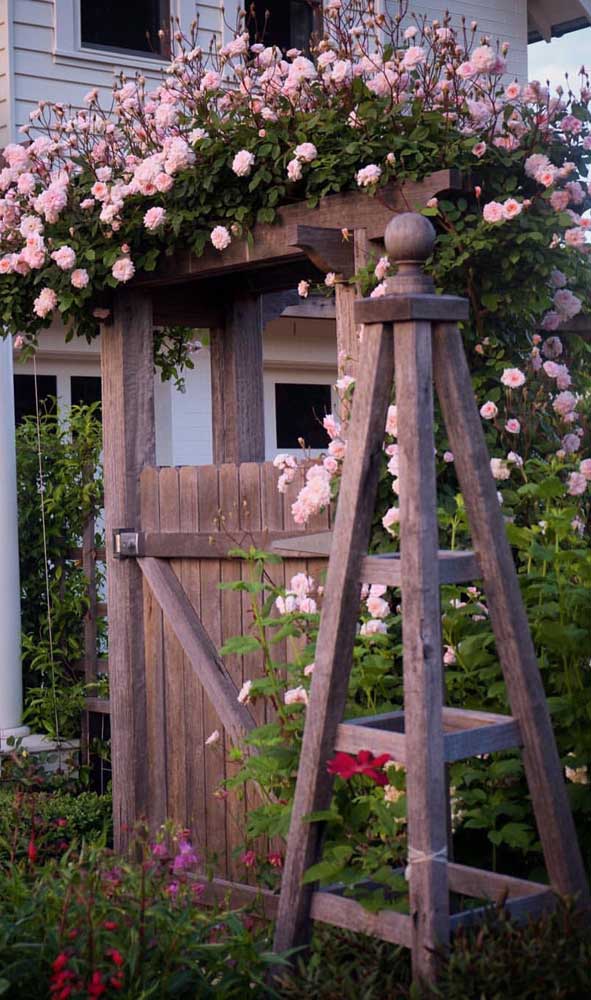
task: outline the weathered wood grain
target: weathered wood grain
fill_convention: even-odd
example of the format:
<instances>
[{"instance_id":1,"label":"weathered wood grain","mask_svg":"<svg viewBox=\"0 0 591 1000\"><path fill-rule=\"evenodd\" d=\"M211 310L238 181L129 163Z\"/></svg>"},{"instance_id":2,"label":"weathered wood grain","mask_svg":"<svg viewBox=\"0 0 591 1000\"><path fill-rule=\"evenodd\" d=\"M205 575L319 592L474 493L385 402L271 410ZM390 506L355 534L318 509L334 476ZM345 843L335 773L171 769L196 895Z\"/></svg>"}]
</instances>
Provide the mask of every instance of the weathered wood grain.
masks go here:
<instances>
[{"instance_id":1,"label":"weathered wood grain","mask_svg":"<svg viewBox=\"0 0 591 1000\"><path fill-rule=\"evenodd\" d=\"M139 477L143 466L155 464L155 444L152 313L149 294L140 290L122 289L114 297L112 323L102 326L101 349L106 538L110 539L114 529L138 524L140 512ZM143 597L140 571L136 563L116 561L109 545L107 555L107 571L109 595L109 646L112 734L113 801L116 849L123 850L129 842L135 822L146 812L148 784L145 762L146 722L145 667L143 633Z\"/></svg>"},{"instance_id":2,"label":"weathered wood grain","mask_svg":"<svg viewBox=\"0 0 591 1000\"><path fill-rule=\"evenodd\" d=\"M366 355L355 395L347 454L344 464L339 503L335 522L333 555L329 563L322 616L293 809L275 937L275 948L279 951L307 942L310 933L309 918L313 888L300 885L304 872L317 858L321 825L304 822L304 817L318 809L326 808L330 804L332 781L325 764L333 752L338 726L343 716L349 672L346 668L352 654L360 595L359 575L361 560L367 549L376 491L378 466L393 375L393 350L391 329L383 327L366 330Z\"/></svg>"},{"instance_id":3,"label":"weathered wood grain","mask_svg":"<svg viewBox=\"0 0 591 1000\"><path fill-rule=\"evenodd\" d=\"M146 682L146 760L148 776L148 790L147 817L151 831L154 835L167 818L168 782L166 726L164 632L162 612L147 583L143 580L144 616L144 639ZM143 470L141 476L141 523L147 530L160 528L160 469L148 467Z\"/></svg>"},{"instance_id":4,"label":"weathered wood grain","mask_svg":"<svg viewBox=\"0 0 591 1000\"><path fill-rule=\"evenodd\" d=\"M474 396L461 336L456 326L441 323L435 327L433 342L436 385L469 521L473 545L479 559L492 624L513 715L519 723L523 744L523 759L549 875L554 888L561 893L577 895L586 903L588 899L588 888L566 793L563 770L559 760L540 674L494 482L490 470L488 453Z\"/></svg>"},{"instance_id":5,"label":"weathered wood grain","mask_svg":"<svg viewBox=\"0 0 591 1000\"><path fill-rule=\"evenodd\" d=\"M252 729L253 721L248 710L237 702L238 691L217 654L216 649L201 623L172 569L165 561L146 558L140 562L141 569L170 626L198 675L224 726L237 741Z\"/></svg>"},{"instance_id":6,"label":"weathered wood grain","mask_svg":"<svg viewBox=\"0 0 591 1000\"><path fill-rule=\"evenodd\" d=\"M467 320L469 315L468 303L465 299L453 296L421 294L393 294L380 297L360 299L355 305L355 318L358 323L370 323L417 320L454 321Z\"/></svg>"},{"instance_id":7,"label":"weathered wood grain","mask_svg":"<svg viewBox=\"0 0 591 1000\"><path fill-rule=\"evenodd\" d=\"M345 238L341 229L326 227L297 224L288 228L285 234L286 245L290 247L295 246L304 251L307 257L324 273L333 272L340 275L344 278L350 278L355 272L354 246L352 236Z\"/></svg>"},{"instance_id":8,"label":"weathered wood grain","mask_svg":"<svg viewBox=\"0 0 591 1000\"><path fill-rule=\"evenodd\" d=\"M431 353L431 325L422 321L395 324L396 384L400 478L400 557L403 622L403 660L407 779L407 816L409 853L427 857L440 853L447 846L446 793L442 707L443 685L439 582L432 570L438 559L438 535ZM417 978L432 979L435 973L434 949L447 943L449 937L448 896L446 864L439 861L422 860L411 865L409 878L410 908L413 921L413 970Z\"/></svg>"},{"instance_id":9,"label":"weathered wood grain","mask_svg":"<svg viewBox=\"0 0 591 1000\"><path fill-rule=\"evenodd\" d=\"M391 943L411 947L412 937L412 921L410 916L385 909L374 914L354 900L325 891L315 891L312 897L311 908L311 916L313 920L326 923L378 938Z\"/></svg>"},{"instance_id":10,"label":"weathered wood grain","mask_svg":"<svg viewBox=\"0 0 591 1000\"><path fill-rule=\"evenodd\" d=\"M263 328L260 296L245 294L234 299L227 307L224 326L211 329L212 418L214 463L264 461L265 449L263 402L263 361L262 340Z\"/></svg>"},{"instance_id":11,"label":"weathered wood grain","mask_svg":"<svg viewBox=\"0 0 591 1000\"><path fill-rule=\"evenodd\" d=\"M184 750L186 793L186 823L195 844L203 853L206 848L206 830L205 817L207 809L205 772L209 764L205 740L210 733L205 731L203 705L204 699L203 686L185 655L183 662L184 705L186 744ZM178 470L180 502L180 527L183 532L199 531L198 491L197 467L183 467ZM180 568L182 586L197 615L201 617L200 569L199 562L192 560L181 560Z\"/></svg>"}]
</instances>

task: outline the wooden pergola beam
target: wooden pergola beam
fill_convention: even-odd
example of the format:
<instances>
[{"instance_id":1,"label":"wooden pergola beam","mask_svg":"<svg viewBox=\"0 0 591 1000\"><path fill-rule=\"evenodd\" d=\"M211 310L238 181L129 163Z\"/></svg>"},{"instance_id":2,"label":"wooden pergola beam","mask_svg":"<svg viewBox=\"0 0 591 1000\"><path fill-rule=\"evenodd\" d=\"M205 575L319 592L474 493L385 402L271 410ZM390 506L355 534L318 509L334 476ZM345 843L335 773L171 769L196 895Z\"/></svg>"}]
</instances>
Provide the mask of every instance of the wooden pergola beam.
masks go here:
<instances>
[{"instance_id":1,"label":"wooden pergola beam","mask_svg":"<svg viewBox=\"0 0 591 1000\"><path fill-rule=\"evenodd\" d=\"M286 229L296 225L333 228L337 222L340 229L365 229L369 241L381 240L392 215L424 206L428 200L444 191L461 188L460 172L453 170L440 170L419 182L407 182L401 186L389 185L381 188L373 198L360 191L350 191L325 197L314 209L301 202L280 208L278 224L257 224L253 232L253 241L235 240L222 254L209 245L201 256L197 257L189 251L181 251L163 260L155 272L139 274L134 283L145 287L157 287L225 275L235 272L243 273L288 262L301 262L306 256L303 250L287 244Z\"/></svg>"}]
</instances>

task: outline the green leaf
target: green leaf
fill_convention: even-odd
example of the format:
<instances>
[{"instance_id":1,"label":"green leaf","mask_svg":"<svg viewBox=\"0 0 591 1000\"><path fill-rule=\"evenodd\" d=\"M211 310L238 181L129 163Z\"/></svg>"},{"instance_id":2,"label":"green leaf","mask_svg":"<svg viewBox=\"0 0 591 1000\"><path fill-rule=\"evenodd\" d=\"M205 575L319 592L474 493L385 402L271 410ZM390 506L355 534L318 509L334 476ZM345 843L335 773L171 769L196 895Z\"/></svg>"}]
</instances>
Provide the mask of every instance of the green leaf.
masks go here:
<instances>
[{"instance_id":1,"label":"green leaf","mask_svg":"<svg viewBox=\"0 0 591 1000\"><path fill-rule=\"evenodd\" d=\"M222 647L220 651L222 656L234 654L242 655L257 652L262 648L259 640L252 636L237 636L229 639Z\"/></svg>"}]
</instances>

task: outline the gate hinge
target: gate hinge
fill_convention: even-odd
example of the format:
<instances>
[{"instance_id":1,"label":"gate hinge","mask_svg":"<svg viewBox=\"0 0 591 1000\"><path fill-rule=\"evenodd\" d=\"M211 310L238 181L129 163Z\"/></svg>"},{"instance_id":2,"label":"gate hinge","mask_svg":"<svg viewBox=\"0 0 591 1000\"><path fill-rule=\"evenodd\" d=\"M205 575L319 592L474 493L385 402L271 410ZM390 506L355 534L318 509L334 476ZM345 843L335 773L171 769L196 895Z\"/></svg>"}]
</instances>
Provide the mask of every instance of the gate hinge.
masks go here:
<instances>
[{"instance_id":1,"label":"gate hinge","mask_svg":"<svg viewBox=\"0 0 591 1000\"><path fill-rule=\"evenodd\" d=\"M137 557L139 554L139 533L128 529L114 529L113 534L113 553L115 558L120 559Z\"/></svg>"}]
</instances>

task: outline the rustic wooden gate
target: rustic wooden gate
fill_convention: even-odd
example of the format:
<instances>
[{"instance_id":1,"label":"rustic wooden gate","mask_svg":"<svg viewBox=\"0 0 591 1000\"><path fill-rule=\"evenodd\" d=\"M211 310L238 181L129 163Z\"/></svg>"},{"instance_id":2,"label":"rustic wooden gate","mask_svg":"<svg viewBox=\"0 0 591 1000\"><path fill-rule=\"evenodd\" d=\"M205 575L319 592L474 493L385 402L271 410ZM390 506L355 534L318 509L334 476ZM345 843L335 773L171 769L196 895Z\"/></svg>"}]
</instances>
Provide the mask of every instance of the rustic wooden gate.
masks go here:
<instances>
[{"instance_id":1,"label":"rustic wooden gate","mask_svg":"<svg viewBox=\"0 0 591 1000\"><path fill-rule=\"evenodd\" d=\"M243 682L264 675L263 654L232 655L221 662L216 652L229 637L248 633L252 623L249 593L220 589L221 583L249 578L249 564L228 555L231 550L253 546L267 548L284 534L295 535L289 509L302 478L296 479L286 495L277 492L277 472L270 463L229 463L218 466L143 469L141 480L141 518L137 538L123 533L120 546L136 557L143 575L147 720L146 763L149 776L148 817L153 829L168 819L190 829L196 846L214 858L218 874L234 876L245 871L234 856L243 839L248 798L224 792L224 782L238 766L228 759L230 744L254 724L266 722L265 705L255 705L251 711L236 701ZM283 587L294 573L304 570L319 579L326 560L304 561L292 559L267 567L272 581ZM328 527L328 515L315 518L314 530ZM218 730L219 741L206 746L206 739Z\"/></svg>"}]
</instances>

